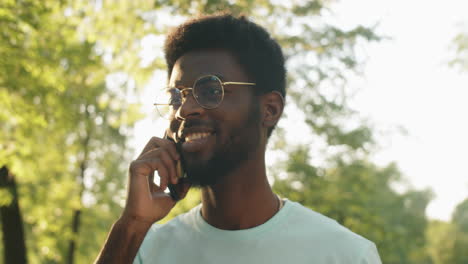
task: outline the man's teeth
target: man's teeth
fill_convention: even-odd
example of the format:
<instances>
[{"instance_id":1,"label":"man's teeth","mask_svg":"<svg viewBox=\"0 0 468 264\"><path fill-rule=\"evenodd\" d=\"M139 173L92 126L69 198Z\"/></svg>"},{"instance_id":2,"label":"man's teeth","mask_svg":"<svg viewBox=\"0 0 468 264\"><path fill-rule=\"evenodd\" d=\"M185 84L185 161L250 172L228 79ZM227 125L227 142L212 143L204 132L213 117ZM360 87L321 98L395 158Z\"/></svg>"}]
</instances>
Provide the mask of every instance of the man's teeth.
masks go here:
<instances>
[{"instance_id":1,"label":"man's teeth","mask_svg":"<svg viewBox=\"0 0 468 264\"><path fill-rule=\"evenodd\" d=\"M207 137L211 135L211 133L194 133L186 136L186 142L191 141Z\"/></svg>"}]
</instances>

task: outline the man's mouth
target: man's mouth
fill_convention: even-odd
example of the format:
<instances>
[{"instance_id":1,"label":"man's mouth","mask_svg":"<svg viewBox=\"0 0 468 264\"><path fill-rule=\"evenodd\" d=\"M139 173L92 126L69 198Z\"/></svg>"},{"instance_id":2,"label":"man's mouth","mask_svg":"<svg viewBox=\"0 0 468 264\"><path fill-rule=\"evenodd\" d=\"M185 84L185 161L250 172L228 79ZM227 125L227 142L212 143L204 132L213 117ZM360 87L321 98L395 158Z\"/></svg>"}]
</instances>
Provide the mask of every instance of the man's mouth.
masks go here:
<instances>
[{"instance_id":1,"label":"man's mouth","mask_svg":"<svg viewBox=\"0 0 468 264\"><path fill-rule=\"evenodd\" d=\"M186 128L179 130L178 134L177 135L178 140L182 142L186 142L198 140L203 139L212 135L216 132L212 129L213 128L197 126L199 127L194 127Z\"/></svg>"},{"instance_id":2,"label":"man's mouth","mask_svg":"<svg viewBox=\"0 0 468 264\"><path fill-rule=\"evenodd\" d=\"M214 137L215 133L214 130L204 127L191 127L178 132L178 136L182 144L182 149L187 152L197 152L207 148L210 144L214 144Z\"/></svg>"},{"instance_id":3,"label":"man's mouth","mask_svg":"<svg viewBox=\"0 0 468 264\"><path fill-rule=\"evenodd\" d=\"M202 139L210 136L213 133L207 132L203 132L201 133L197 133L187 134L183 140L186 142L189 142Z\"/></svg>"}]
</instances>

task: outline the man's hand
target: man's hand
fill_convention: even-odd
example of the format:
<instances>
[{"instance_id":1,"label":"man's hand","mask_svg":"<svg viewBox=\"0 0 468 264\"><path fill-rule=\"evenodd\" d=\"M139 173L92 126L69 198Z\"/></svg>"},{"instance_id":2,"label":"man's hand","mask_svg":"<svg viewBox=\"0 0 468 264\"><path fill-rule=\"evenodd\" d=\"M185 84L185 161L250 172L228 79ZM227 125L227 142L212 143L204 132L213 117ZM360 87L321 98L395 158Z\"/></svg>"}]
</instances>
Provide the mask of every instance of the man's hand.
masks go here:
<instances>
[{"instance_id":1,"label":"man's hand","mask_svg":"<svg viewBox=\"0 0 468 264\"><path fill-rule=\"evenodd\" d=\"M168 194L163 193L169 183L177 184L179 176L176 167L177 163L181 158L175 147L175 143L169 140L153 137L147 144L139 157L130 164L129 173L129 185L127 202L121 218L133 221L133 220L150 223L153 223L165 217L170 211L176 203ZM155 171L157 171L160 178L160 187L153 182ZM187 193L189 186L188 184L184 186L181 199Z\"/></svg>"},{"instance_id":2,"label":"man's hand","mask_svg":"<svg viewBox=\"0 0 468 264\"><path fill-rule=\"evenodd\" d=\"M165 217L174 206L176 202L169 195L164 192L169 182L173 184L177 184L178 180L176 165L180 158L176 150L174 142L164 139L153 137L147 144L139 157L130 164L129 173L129 181L127 202L121 217L113 226L106 242L95 263L102 264L132 263L146 234L153 223ZM182 184L181 199L185 196L189 188L189 184ZM156 185L153 181L155 170L160 177L160 186Z\"/></svg>"}]
</instances>

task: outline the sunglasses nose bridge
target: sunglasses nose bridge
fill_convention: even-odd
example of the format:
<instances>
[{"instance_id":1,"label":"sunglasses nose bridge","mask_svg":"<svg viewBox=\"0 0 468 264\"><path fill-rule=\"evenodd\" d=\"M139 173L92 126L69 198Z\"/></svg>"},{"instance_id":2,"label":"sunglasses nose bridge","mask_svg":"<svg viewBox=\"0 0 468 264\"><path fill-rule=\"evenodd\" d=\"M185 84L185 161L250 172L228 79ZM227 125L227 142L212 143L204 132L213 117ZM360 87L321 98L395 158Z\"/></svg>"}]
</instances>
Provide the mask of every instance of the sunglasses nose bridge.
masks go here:
<instances>
[{"instance_id":1,"label":"sunglasses nose bridge","mask_svg":"<svg viewBox=\"0 0 468 264\"><path fill-rule=\"evenodd\" d=\"M184 102L188 100L188 98L192 97L198 102L195 97L196 96L193 92L193 88L185 88L181 90L180 90L179 94L179 98L180 104L178 108L180 108L181 105L185 103Z\"/></svg>"},{"instance_id":2,"label":"sunglasses nose bridge","mask_svg":"<svg viewBox=\"0 0 468 264\"><path fill-rule=\"evenodd\" d=\"M184 119L188 116L195 115L200 115L204 110L204 109L200 104L196 98L196 96L193 92L193 88L186 88L182 90L181 91L181 103L176 110L176 111L175 115L180 119Z\"/></svg>"}]
</instances>

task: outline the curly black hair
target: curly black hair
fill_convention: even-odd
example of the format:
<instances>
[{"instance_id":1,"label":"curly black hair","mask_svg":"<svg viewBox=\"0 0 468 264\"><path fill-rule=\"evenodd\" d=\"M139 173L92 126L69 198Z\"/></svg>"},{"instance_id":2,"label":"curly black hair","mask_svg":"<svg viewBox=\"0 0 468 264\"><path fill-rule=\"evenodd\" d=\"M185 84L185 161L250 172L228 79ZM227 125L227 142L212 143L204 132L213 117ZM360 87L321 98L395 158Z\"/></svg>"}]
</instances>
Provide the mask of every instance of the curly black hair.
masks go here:
<instances>
[{"instance_id":1,"label":"curly black hair","mask_svg":"<svg viewBox=\"0 0 468 264\"><path fill-rule=\"evenodd\" d=\"M194 50L217 49L225 49L232 53L237 59L248 75L252 82L256 82L255 96L273 91L278 91L284 98L286 94L286 73L284 57L280 46L270 35L264 28L250 21L244 16L235 17L234 15L227 13L222 14L208 15L195 18L188 21L175 28L167 37L164 46L165 57L168 69L168 79L170 79L173 67L176 61L186 53ZM268 135L273 131L270 128Z\"/></svg>"}]
</instances>

